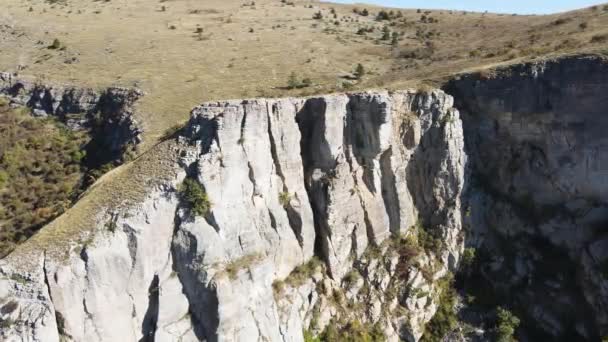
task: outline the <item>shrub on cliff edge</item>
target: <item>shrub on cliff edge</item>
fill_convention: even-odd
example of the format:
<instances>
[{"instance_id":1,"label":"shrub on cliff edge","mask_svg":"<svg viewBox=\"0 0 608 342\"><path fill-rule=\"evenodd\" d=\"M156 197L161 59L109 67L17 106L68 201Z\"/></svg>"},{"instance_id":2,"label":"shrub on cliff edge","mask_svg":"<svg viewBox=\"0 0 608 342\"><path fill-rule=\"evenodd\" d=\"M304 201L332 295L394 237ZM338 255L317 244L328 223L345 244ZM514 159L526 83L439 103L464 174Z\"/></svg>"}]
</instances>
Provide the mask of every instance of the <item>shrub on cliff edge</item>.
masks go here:
<instances>
[{"instance_id":1,"label":"shrub on cliff edge","mask_svg":"<svg viewBox=\"0 0 608 342\"><path fill-rule=\"evenodd\" d=\"M210 211L212 204L208 197L208 196L203 187L198 181L192 178L186 178L180 187L179 191L184 201L188 203L193 213L197 216L204 216Z\"/></svg>"}]
</instances>

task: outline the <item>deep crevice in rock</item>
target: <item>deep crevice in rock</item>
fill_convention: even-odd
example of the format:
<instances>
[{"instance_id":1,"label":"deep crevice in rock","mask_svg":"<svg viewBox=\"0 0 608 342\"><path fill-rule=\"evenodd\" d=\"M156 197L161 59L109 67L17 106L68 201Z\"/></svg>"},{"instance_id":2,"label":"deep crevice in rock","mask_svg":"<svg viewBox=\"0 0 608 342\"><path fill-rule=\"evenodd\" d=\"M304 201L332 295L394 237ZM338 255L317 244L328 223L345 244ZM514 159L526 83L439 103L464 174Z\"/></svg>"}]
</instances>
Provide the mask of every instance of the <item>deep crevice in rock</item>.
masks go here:
<instances>
[{"instance_id":1,"label":"deep crevice in rock","mask_svg":"<svg viewBox=\"0 0 608 342\"><path fill-rule=\"evenodd\" d=\"M42 270L44 278L44 282L47 292L49 296L49 301L51 305L53 305L54 316L57 328L58 334L60 337L63 336L70 338L72 337L65 331L65 321L62 314L54 307L54 303L51 288L48 277L47 262L46 251L43 256L43 266Z\"/></svg>"},{"instance_id":2,"label":"deep crevice in rock","mask_svg":"<svg viewBox=\"0 0 608 342\"><path fill-rule=\"evenodd\" d=\"M382 195L386 211L389 219L390 229L391 233L398 233L400 228L400 210L399 205L400 203L397 195L396 182L395 176L391 165L392 149L391 147L381 155L380 160Z\"/></svg>"},{"instance_id":3,"label":"deep crevice in rock","mask_svg":"<svg viewBox=\"0 0 608 342\"><path fill-rule=\"evenodd\" d=\"M181 208L177 208L174 217L174 231L171 246L171 251L173 263L172 268L176 273L181 284L183 292L189 304L189 309L190 319L195 335L200 340L205 340L211 342L217 342L218 339L217 330L219 323L218 311L219 307L216 290L212 284L208 283L207 275L206 271L196 266L200 263L197 248L197 237L192 235L187 231L180 228L182 221L179 212ZM177 245L176 240L179 233L180 235L181 244ZM187 246L187 250L182 249ZM188 245L183 246L184 243Z\"/></svg>"},{"instance_id":4,"label":"deep crevice in rock","mask_svg":"<svg viewBox=\"0 0 608 342\"><path fill-rule=\"evenodd\" d=\"M143 320L142 325L142 337L138 342L155 342L155 335L157 328L158 319L159 313L159 294L160 296L159 278L157 274L155 274L152 280L148 289L148 307Z\"/></svg>"},{"instance_id":5,"label":"deep crevice in rock","mask_svg":"<svg viewBox=\"0 0 608 342\"><path fill-rule=\"evenodd\" d=\"M275 138L272 132L271 110L273 114L278 110L275 103L270 110L267 105L266 109L267 113L267 131L269 139L271 151L271 154L276 173L281 179L283 187L282 191L290 196L290 193L286 183L285 177L282 171L278 156ZM291 203L285 203L283 207L287 215L289 224L300 246L303 247L302 226L302 219L300 213L294 209ZM275 218L272 216L271 220Z\"/></svg>"},{"instance_id":6,"label":"deep crevice in rock","mask_svg":"<svg viewBox=\"0 0 608 342\"><path fill-rule=\"evenodd\" d=\"M327 225L326 211L326 207L328 199L328 184L318 179L313 179L313 174L316 169L327 171L335 167L335 161L328 163L318 159L319 158L330 155L328 143L323 137L322 133L325 129L325 122L324 118L326 110L326 104L323 98L313 98L306 101L303 106L297 113L295 118L299 128L301 136L300 147L304 178L304 182L308 196L310 205L312 209L315 232L314 254L326 263L330 274L329 259L329 249L330 231Z\"/></svg>"}]
</instances>

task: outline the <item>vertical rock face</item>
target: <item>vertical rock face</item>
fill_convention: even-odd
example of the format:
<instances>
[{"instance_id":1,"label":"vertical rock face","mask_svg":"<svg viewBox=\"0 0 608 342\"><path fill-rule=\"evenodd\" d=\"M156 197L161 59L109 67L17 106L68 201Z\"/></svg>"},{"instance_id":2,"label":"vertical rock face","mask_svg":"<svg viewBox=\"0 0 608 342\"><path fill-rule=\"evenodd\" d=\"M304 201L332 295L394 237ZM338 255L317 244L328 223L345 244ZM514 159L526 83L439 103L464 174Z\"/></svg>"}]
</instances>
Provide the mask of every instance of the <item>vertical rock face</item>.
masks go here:
<instances>
[{"instance_id":1,"label":"vertical rock face","mask_svg":"<svg viewBox=\"0 0 608 342\"><path fill-rule=\"evenodd\" d=\"M114 87L100 91L64 86L49 86L16 78L9 73L0 73L0 95L8 97L13 105L26 106L32 109L32 114L39 117L53 117L72 129L78 130L85 129L91 131L92 141L87 147L88 153L97 155L97 161L90 167L97 167L108 162L121 158L127 147L136 145L140 142L142 130L135 119L132 108L134 104L143 94L140 90Z\"/></svg>"},{"instance_id":2,"label":"vertical rock face","mask_svg":"<svg viewBox=\"0 0 608 342\"><path fill-rule=\"evenodd\" d=\"M485 268L486 279L498 292L497 297L505 294L524 317L523 323L549 334L546 338L570 336L570 340L595 339L608 333L608 283L606 279L606 224L608 220L608 137L605 133L608 123L608 61L598 57L579 57L510 67L489 78L473 74L451 82L446 88L456 99L456 105L463 113L467 151L470 156L473 186L468 197L474 234L470 236L471 243L492 252Z\"/></svg>"},{"instance_id":3,"label":"vertical rock face","mask_svg":"<svg viewBox=\"0 0 608 342\"><path fill-rule=\"evenodd\" d=\"M0 302L3 322L10 322L0 334L6 340L57 340L234 341L239 340L302 341L302 331L314 323L317 330L330 323L328 314L377 325L391 339L417 340L436 309L436 281L455 268L463 245L460 198L464 183L465 156L461 121L450 96L438 90L427 94L405 92L374 92L303 99L264 99L210 103L194 108L190 122L179 139L172 161L163 167L172 167L176 176L147 191L145 199L127 209L97 213L95 232L84 245L74 245L61 251L21 249L0 262ZM410 236L416 222L443 240L445 248L434 253L421 255L417 263L410 263L390 244L390 236ZM198 180L212 205L203 215L197 215L178 194L179 185L187 177ZM325 267L309 267L310 273L302 273L313 258L321 259ZM347 302L362 309L342 310ZM19 260L28 255L27 265Z\"/></svg>"}]
</instances>

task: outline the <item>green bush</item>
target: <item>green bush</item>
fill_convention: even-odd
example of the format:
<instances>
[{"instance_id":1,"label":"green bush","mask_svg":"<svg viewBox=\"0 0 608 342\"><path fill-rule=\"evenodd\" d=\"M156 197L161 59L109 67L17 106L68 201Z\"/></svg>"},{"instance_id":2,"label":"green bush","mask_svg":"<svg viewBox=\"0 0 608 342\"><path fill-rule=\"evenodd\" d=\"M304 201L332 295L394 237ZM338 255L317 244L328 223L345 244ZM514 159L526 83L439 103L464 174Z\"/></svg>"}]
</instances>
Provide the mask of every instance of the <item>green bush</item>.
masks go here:
<instances>
[{"instance_id":1,"label":"green bush","mask_svg":"<svg viewBox=\"0 0 608 342\"><path fill-rule=\"evenodd\" d=\"M354 74L355 78L357 79L361 79L365 74L365 70L364 66L360 63L358 63L355 69Z\"/></svg>"},{"instance_id":2,"label":"green bush","mask_svg":"<svg viewBox=\"0 0 608 342\"><path fill-rule=\"evenodd\" d=\"M462 255L462 259L461 263L462 267L466 268L470 268L473 264L475 260L475 256L476 252L475 248L465 248Z\"/></svg>"},{"instance_id":3,"label":"green bush","mask_svg":"<svg viewBox=\"0 0 608 342\"><path fill-rule=\"evenodd\" d=\"M376 17L376 20L379 21L390 20L390 18L389 13L383 10L382 10L380 11L379 11Z\"/></svg>"},{"instance_id":4,"label":"green bush","mask_svg":"<svg viewBox=\"0 0 608 342\"><path fill-rule=\"evenodd\" d=\"M515 342L516 340L514 337L515 331L520 324L520 320L508 310L498 307L497 310L497 321L496 326L494 330L496 334L496 342Z\"/></svg>"},{"instance_id":5,"label":"green bush","mask_svg":"<svg viewBox=\"0 0 608 342\"><path fill-rule=\"evenodd\" d=\"M382 35L381 40L383 40L385 41L390 39L391 35L390 28L389 30L388 26L384 26L382 30Z\"/></svg>"},{"instance_id":6,"label":"green bush","mask_svg":"<svg viewBox=\"0 0 608 342\"><path fill-rule=\"evenodd\" d=\"M203 187L198 181L192 178L185 178L179 190L182 197L184 201L188 203L193 213L197 216L204 216L211 210L212 204L208 197L208 196Z\"/></svg>"},{"instance_id":7,"label":"green bush","mask_svg":"<svg viewBox=\"0 0 608 342\"><path fill-rule=\"evenodd\" d=\"M320 338L315 336L314 336L312 332L308 330L304 330L303 332L304 342L322 342Z\"/></svg>"},{"instance_id":8,"label":"green bush","mask_svg":"<svg viewBox=\"0 0 608 342\"><path fill-rule=\"evenodd\" d=\"M435 314L425 327L425 331L421 341L424 342L432 342L441 341L445 336L456 328L458 324L458 320L455 309L456 301L456 292L453 286L453 279L450 275L440 280L439 287L440 294L439 299L438 308Z\"/></svg>"},{"instance_id":9,"label":"green bush","mask_svg":"<svg viewBox=\"0 0 608 342\"><path fill-rule=\"evenodd\" d=\"M416 225L417 238L419 244L425 251L435 253L433 254L439 255L445 247L443 241L440 237L434 236L435 232L431 231L430 232L423 228L420 220Z\"/></svg>"}]
</instances>

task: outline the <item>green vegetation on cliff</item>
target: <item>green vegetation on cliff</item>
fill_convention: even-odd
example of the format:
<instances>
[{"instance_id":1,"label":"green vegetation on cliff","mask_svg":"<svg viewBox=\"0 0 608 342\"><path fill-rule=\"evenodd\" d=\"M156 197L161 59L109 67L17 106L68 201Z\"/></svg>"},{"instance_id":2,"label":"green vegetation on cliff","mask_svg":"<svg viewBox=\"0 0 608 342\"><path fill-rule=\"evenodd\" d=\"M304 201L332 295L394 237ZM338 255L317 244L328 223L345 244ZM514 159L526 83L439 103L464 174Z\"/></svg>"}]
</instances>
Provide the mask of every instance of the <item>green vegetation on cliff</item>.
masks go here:
<instances>
[{"instance_id":1,"label":"green vegetation on cliff","mask_svg":"<svg viewBox=\"0 0 608 342\"><path fill-rule=\"evenodd\" d=\"M27 239L43 226L68 208L80 192L85 170L80 164L84 156L83 147L89 141L86 132L78 132L72 131L53 119L39 119L31 117L27 109L12 109L5 103L0 103L0 257L7 255L19 243Z\"/></svg>"}]
</instances>

